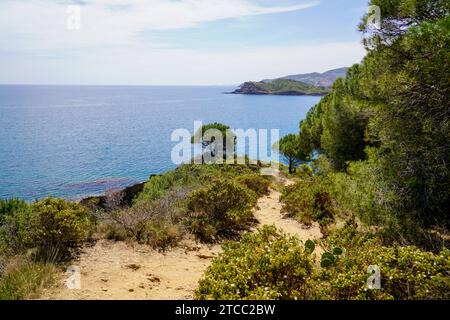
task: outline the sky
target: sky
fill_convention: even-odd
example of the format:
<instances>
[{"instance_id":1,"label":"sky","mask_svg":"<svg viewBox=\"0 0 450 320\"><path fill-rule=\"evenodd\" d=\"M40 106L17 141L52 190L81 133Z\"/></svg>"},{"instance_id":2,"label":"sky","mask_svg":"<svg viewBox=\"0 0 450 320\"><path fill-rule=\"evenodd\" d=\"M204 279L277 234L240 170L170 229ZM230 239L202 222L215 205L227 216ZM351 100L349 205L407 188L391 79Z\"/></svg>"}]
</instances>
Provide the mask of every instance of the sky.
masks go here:
<instances>
[{"instance_id":1,"label":"sky","mask_svg":"<svg viewBox=\"0 0 450 320\"><path fill-rule=\"evenodd\" d=\"M245 81L279 77L291 74L326 71L360 62L365 53L357 27L361 17L367 10L367 0L0 0L0 84L166 85L229 85L241 83Z\"/></svg>"}]
</instances>

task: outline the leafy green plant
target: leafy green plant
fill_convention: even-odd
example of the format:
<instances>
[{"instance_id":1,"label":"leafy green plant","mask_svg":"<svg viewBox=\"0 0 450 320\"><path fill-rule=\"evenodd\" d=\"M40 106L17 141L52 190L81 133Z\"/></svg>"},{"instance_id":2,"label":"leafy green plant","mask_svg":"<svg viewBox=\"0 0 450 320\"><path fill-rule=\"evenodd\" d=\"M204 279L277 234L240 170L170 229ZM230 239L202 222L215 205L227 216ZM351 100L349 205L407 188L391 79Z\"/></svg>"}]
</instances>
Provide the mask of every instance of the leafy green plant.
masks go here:
<instances>
[{"instance_id":1,"label":"leafy green plant","mask_svg":"<svg viewBox=\"0 0 450 320\"><path fill-rule=\"evenodd\" d=\"M270 192L269 187L270 189L270 180L266 177L261 176L256 174L245 174L247 175L242 175L237 177L236 180L239 184L241 184L245 186L249 189L256 193L258 197L265 195L266 195Z\"/></svg>"},{"instance_id":2,"label":"leafy green plant","mask_svg":"<svg viewBox=\"0 0 450 320\"><path fill-rule=\"evenodd\" d=\"M311 224L312 221L318 221L321 226L325 226L334 221L334 208L333 201L325 182L322 181L320 177L312 177L310 178L305 178L294 184L284 188L280 199L283 205L282 208L282 212L286 213L288 216L293 217L306 224Z\"/></svg>"},{"instance_id":3,"label":"leafy green plant","mask_svg":"<svg viewBox=\"0 0 450 320\"><path fill-rule=\"evenodd\" d=\"M313 241L307 241L304 247L300 246L298 240L276 231L275 227L264 226L258 233L245 235L241 242L228 242L223 245L223 253L215 259L201 280L196 291L196 298L201 299L331 299L335 300L362 299L450 299L450 250L444 249L438 254L425 251L413 246L398 246L386 247L381 245L377 239L357 231L351 222L345 226L332 232L324 245L330 249L321 256L321 266L316 266L310 256L315 247ZM376 266L380 268L381 289L368 289L369 266Z\"/></svg>"},{"instance_id":4,"label":"leafy green plant","mask_svg":"<svg viewBox=\"0 0 450 320\"><path fill-rule=\"evenodd\" d=\"M146 224L145 228L145 232L140 236L141 242L147 243L151 246L156 249L164 250L169 247L175 246L179 241L184 233L183 225L169 223L166 221L162 221L152 220Z\"/></svg>"},{"instance_id":5,"label":"leafy green plant","mask_svg":"<svg viewBox=\"0 0 450 320\"><path fill-rule=\"evenodd\" d=\"M305 243L305 251L310 254L314 252L315 248L315 243L311 240L307 240Z\"/></svg>"},{"instance_id":6,"label":"leafy green plant","mask_svg":"<svg viewBox=\"0 0 450 320\"><path fill-rule=\"evenodd\" d=\"M360 28L366 35L364 40L368 53L361 63L350 68L345 78L336 80L330 93L308 112L307 118L300 123L299 149L310 155L319 155L317 163L327 158L327 166L319 166L320 171L339 172L339 197L342 205L366 222L398 231L389 235L392 240L423 245L408 232L420 223L424 229L438 225L448 229L449 221L447 211L450 201L448 184L450 172L447 160L450 148L448 136L450 136L448 95L449 87L448 77L450 66L448 55L450 50L449 31L450 21L448 1L371 0L370 4L382 8L380 29L375 32L370 31L369 14L364 16Z\"/></svg>"},{"instance_id":7,"label":"leafy green plant","mask_svg":"<svg viewBox=\"0 0 450 320\"><path fill-rule=\"evenodd\" d=\"M323 268L329 267L335 264L339 256L342 255L343 251L341 248L336 247L334 248L333 248L332 252L324 252L321 257L321 261L320 263L321 267L325 267Z\"/></svg>"},{"instance_id":8,"label":"leafy green plant","mask_svg":"<svg viewBox=\"0 0 450 320\"><path fill-rule=\"evenodd\" d=\"M46 261L55 261L65 257L69 254L69 249L77 246L89 236L91 231L89 217L86 209L78 204L60 199L48 197L33 204L33 218L32 225L35 229L34 234L34 242L38 249L38 256Z\"/></svg>"},{"instance_id":9,"label":"leafy green plant","mask_svg":"<svg viewBox=\"0 0 450 320\"><path fill-rule=\"evenodd\" d=\"M197 164L186 164L180 166L174 170L165 173L159 176L152 176L144 186L144 189L134 202L144 201L151 201L162 197L170 190L174 188L186 187L199 188L207 185L213 180L223 178L233 178L242 175L253 174L260 168L247 165L211 164L207 165Z\"/></svg>"},{"instance_id":10,"label":"leafy green plant","mask_svg":"<svg viewBox=\"0 0 450 320\"><path fill-rule=\"evenodd\" d=\"M286 160L288 162L289 174L294 173L296 169L296 165L302 161L306 161L308 156L304 153L300 145L299 135L293 134L289 134L280 139L274 146L278 149L280 153Z\"/></svg>"},{"instance_id":11,"label":"leafy green plant","mask_svg":"<svg viewBox=\"0 0 450 320\"><path fill-rule=\"evenodd\" d=\"M196 299L250 299L254 300L265 299L301 299L306 298L309 290L308 282L312 272L313 264L310 254L301 246L297 238L288 236L276 230L275 226L265 226L256 233L244 235L241 242L226 242L223 246L223 253L216 259L212 263L201 280L195 293Z\"/></svg>"},{"instance_id":12,"label":"leafy green plant","mask_svg":"<svg viewBox=\"0 0 450 320\"><path fill-rule=\"evenodd\" d=\"M1 219L6 216L14 215L17 212L21 211L25 211L29 209L29 205L24 201L20 199L16 199L12 199L4 200L0 199L0 219Z\"/></svg>"},{"instance_id":13,"label":"leafy green plant","mask_svg":"<svg viewBox=\"0 0 450 320\"><path fill-rule=\"evenodd\" d=\"M351 223L333 232L327 240L330 251L323 254L321 262L322 268L317 270L314 275L312 285L312 298L327 299L448 299L450 294L450 252L446 249L437 254L425 251L413 246L394 246L390 247L382 246L376 238L358 232ZM367 286L367 280L369 276L367 272L368 267L375 265L380 267L381 289L369 290Z\"/></svg>"},{"instance_id":14,"label":"leafy green plant","mask_svg":"<svg viewBox=\"0 0 450 320\"><path fill-rule=\"evenodd\" d=\"M17 254L27 249L31 249L36 248L36 258L46 261L53 262L68 257L70 249L76 246L89 237L91 230L91 226L88 214L85 208L77 204L63 200L49 197L41 200L30 205L22 201L12 200L8 202L3 202L3 211L4 213L0 219L0 249L11 254Z\"/></svg>"},{"instance_id":15,"label":"leafy green plant","mask_svg":"<svg viewBox=\"0 0 450 320\"><path fill-rule=\"evenodd\" d=\"M216 241L218 236L233 235L248 224L252 215L252 209L256 203L256 196L254 192L247 188L231 180L222 179L214 181L209 187L202 188L191 193L187 199L187 207L189 214L186 222L190 230L204 241Z\"/></svg>"},{"instance_id":16,"label":"leafy green plant","mask_svg":"<svg viewBox=\"0 0 450 320\"><path fill-rule=\"evenodd\" d=\"M0 200L0 254L2 253L14 254L19 253L25 249L33 246L35 229L31 222L33 218L32 206L23 201L15 199L10 200Z\"/></svg>"}]
</instances>

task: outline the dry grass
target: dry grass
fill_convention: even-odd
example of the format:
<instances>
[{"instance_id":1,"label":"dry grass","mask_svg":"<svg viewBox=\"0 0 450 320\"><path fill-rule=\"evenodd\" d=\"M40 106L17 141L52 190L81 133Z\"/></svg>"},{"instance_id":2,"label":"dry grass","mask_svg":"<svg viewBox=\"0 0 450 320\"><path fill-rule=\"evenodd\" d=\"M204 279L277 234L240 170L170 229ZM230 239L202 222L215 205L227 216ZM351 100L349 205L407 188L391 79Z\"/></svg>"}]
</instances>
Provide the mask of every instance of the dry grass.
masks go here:
<instances>
[{"instance_id":1,"label":"dry grass","mask_svg":"<svg viewBox=\"0 0 450 320\"><path fill-rule=\"evenodd\" d=\"M33 299L38 298L41 291L54 283L54 276L56 268L53 264L45 263L35 263L24 257L17 257L6 265L0 278L0 300L16 300Z\"/></svg>"}]
</instances>

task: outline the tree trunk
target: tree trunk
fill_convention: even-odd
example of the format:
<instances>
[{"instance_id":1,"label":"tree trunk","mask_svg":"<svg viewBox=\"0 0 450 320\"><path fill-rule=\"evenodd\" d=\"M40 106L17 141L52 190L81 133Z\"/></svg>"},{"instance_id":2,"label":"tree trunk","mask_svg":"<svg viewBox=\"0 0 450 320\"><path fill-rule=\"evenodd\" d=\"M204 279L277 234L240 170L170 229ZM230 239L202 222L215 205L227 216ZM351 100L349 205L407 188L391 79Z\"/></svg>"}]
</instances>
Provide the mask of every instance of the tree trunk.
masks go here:
<instances>
[{"instance_id":1,"label":"tree trunk","mask_svg":"<svg viewBox=\"0 0 450 320\"><path fill-rule=\"evenodd\" d=\"M293 173L293 160L290 159L289 162L289 172L290 174Z\"/></svg>"}]
</instances>

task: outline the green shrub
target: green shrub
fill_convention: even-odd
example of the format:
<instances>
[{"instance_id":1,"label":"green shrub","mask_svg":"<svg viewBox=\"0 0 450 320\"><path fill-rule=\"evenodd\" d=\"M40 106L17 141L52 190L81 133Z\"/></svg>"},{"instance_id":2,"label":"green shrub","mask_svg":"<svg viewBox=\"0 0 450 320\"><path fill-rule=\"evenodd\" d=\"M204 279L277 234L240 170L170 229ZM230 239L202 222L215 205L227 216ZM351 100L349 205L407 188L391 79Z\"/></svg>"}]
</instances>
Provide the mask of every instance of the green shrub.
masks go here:
<instances>
[{"instance_id":1,"label":"green shrub","mask_svg":"<svg viewBox=\"0 0 450 320\"><path fill-rule=\"evenodd\" d=\"M0 253L4 253L13 254L17 253L34 245L34 233L35 229L32 223L33 217L32 207L25 202L20 200L13 199L11 200L0 200L0 212L1 210L0 219Z\"/></svg>"},{"instance_id":2,"label":"green shrub","mask_svg":"<svg viewBox=\"0 0 450 320\"><path fill-rule=\"evenodd\" d=\"M175 245L185 232L181 221L185 214L181 209L181 202L185 197L189 190L185 188L172 190L157 200L150 201L142 200L134 204L131 208L110 212L101 218L100 231L104 233L106 238L116 240L123 240L130 239L142 243L148 244L155 248L160 249Z\"/></svg>"},{"instance_id":3,"label":"green shrub","mask_svg":"<svg viewBox=\"0 0 450 320\"><path fill-rule=\"evenodd\" d=\"M128 239L129 237L127 231L120 224L110 221L108 222L99 224L98 229L98 230L104 237L105 238L109 240L120 241L124 241Z\"/></svg>"},{"instance_id":4,"label":"green shrub","mask_svg":"<svg viewBox=\"0 0 450 320\"><path fill-rule=\"evenodd\" d=\"M339 204L342 209L353 213L364 223L371 226L377 226L379 230L376 235L381 238L384 245L391 245L396 242L402 245L414 245L427 250L439 251L441 247L449 244L449 240L445 237L446 231L445 223L441 224L437 220L434 229L440 227L444 231L440 233L436 233L413 214L403 214L393 208L399 203L399 198L393 193L388 191L390 187L385 183L379 179L379 171L375 166L372 160L361 162L354 162L350 163L346 173L333 173L328 175L330 182L330 192Z\"/></svg>"},{"instance_id":5,"label":"green shrub","mask_svg":"<svg viewBox=\"0 0 450 320\"><path fill-rule=\"evenodd\" d=\"M192 192L187 199L187 206L189 214L187 224L190 230L200 238L205 241L217 240L217 236L231 235L235 235L237 231L246 226L252 217L252 209L256 203L256 196L254 192L247 188L231 180L222 179L212 182L210 186Z\"/></svg>"},{"instance_id":6,"label":"green shrub","mask_svg":"<svg viewBox=\"0 0 450 320\"><path fill-rule=\"evenodd\" d=\"M164 221L153 220L148 222L145 226L144 232L140 236L140 241L144 242L148 244L154 248L163 250L169 247L174 246L178 243L182 236L184 232L183 227L179 224L175 224Z\"/></svg>"},{"instance_id":7,"label":"green shrub","mask_svg":"<svg viewBox=\"0 0 450 320\"><path fill-rule=\"evenodd\" d=\"M372 162L368 161L350 162L346 173L335 173L329 175L333 182L333 188L332 192L341 205L355 214L365 223L372 225L386 225L393 222L396 218L392 210L392 204L397 202L398 198L391 192L388 192L389 186L379 178L381 173Z\"/></svg>"},{"instance_id":8,"label":"green shrub","mask_svg":"<svg viewBox=\"0 0 450 320\"><path fill-rule=\"evenodd\" d=\"M298 169L297 171L299 176L302 177L306 176L310 177L313 176L314 172L312 167L311 166L311 165L304 163L302 163Z\"/></svg>"},{"instance_id":9,"label":"green shrub","mask_svg":"<svg viewBox=\"0 0 450 320\"><path fill-rule=\"evenodd\" d=\"M405 247L383 247L376 244L367 244L356 252L347 253L346 257L328 269L322 271L317 279L317 298L326 299L450 299L450 276L448 272L450 266L449 251L443 251L440 256L411 246ZM367 283L368 275L367 268L371 265L378 265L381 270L381 290L367 290Z\"/></svg>"},{"instance_id":10,"label":"green shrub","mask_svg":"<svg viewBox=\"0 0 450 320\"><path fill-rule=\"evenodd\" d=\"M289 216L293 217L305 224L311 224L312 221L318 221L321 226L325 226L334 221L334 209L333 200L326 186L326 182L322 181L320 177L312 177L310 178L306 178L294 184L284 188L280 199L283 205L281 210Z\"/></svg>"},{"instance_id":11,"label":"green shrub","mask_svg":"<svg viewBox=\"0 0 450 320\"><path fill-rule=\"evenodd\" d=\"M144 200L151 201L160 198L170 190L178 187L201 187L207 185L213 180L221 178L232 178L241 175L254 173L258 168L247 165L209 164L210 165L200 164L186 164L180 166L174 170L167 172L160 176L154 176L150 178L148 182L144 185L144 189L134 202L138 202Z\"/></svg>"},{"instance_id":12,"label":"green shrub","mask_svg":"<svg viewBox=\"0 0 450 320\"><path fill-rule=\"evenodd\" d=\"M3 217L10 215L14 215L16 212L25 211L29 209L29 205L24 201L19 199L12 199L4 200L0 199L0 220Z\"/></svg>"},{"instance_id":13,"label":"green shrub","mask_svg":"<svg viewBox=\"0 0 450 320\"><path fill-rule=\"evenodd\" d=\"M29 261L22 261L18 260L13 265L9 265L7 269L4 273L0 273L0 300L20 300L37 298L42 289L51 285L54 280L55 267L51 264L37 263L33 263Z\"/></svg>"},{"instance_id":14,"label":"green shrub","mask_svg":"<svg viewBox=\"0 0 450 320\"><path fill-rule=\"evenodd\" d=\"M86 239L91 230L88 214L85 208L77 204L63 200L49 197L34 203L30 205L20 200L16 200L2 201L0 204L2 212L0 219L0 248L1 252L9 254L17 254L22 252L27 249L36 248L36 258L46 261L54 262L60 259L68 257L70 248L77 246L80 242Z\"/></svg>"},{"instance_id":15,"label":"green shrub","mask_svg":"<svg viewBox=\"0 0 450 320\"><path fill-rule=\"evenodd\" d=\"M326 243L327 243L329 247L337 247L346 248L346 250L357 250L364 245L367 241L375 241L376 237L371 233L369 233L358 231L358 225L356 222L354 217L352 217L345 222L344 226L331 232L326 239Z\"/></svg>"},{"instance_id":16,"label":"green shrub","mask_svg":"<svg viewBox=\"0 0 450 320\"><path fill-rule=\"evenodd\" d=\"M332 265L317 271L314 278L312 298L327 299L450 299L450 252L445 250L438 254L421 250L413 246L402 247L398 246L387 247L380 245L377 239L360 233L356 231L353 224L349 224L343 228L338 230L328 238L328 243L330 247L338 245L344 248L343 253ZM381 282L381 289L371 291L367 287L367 280L369 276L367 270L370 265L375 265L380 268Z\"/></svg>"},{"instance_id":17,"label":"green shrub","mask_svg":"<svg viewBox=\"0 0 450 320\"><path fill-rule=\"evenodd\" d=\"M54 261L63 258L69 253L69 249L75 247L88 237L90 232L90 224L88 214L86 209L78 204L59 199L48 197L33 204L33 216L34 238L35 244L38 248L38 255L46 261Z\"/></svg>"},{"instance_id":18,"label":"green shrub","mask_svg":"<svg viewBox=\"0 0 450 320\"><path fill-rule=\"evenodd\" d=\"M140 200L155 200L159 198L165 194L175 183L175 171L171 171L160 176L155 176L151 177L149 181L144 185L143 191L138 198ZM181 183L181 181L178 182ZM187 182L189 181L184 181Z\"/></svg>"},{"instance_id":19,"label":"green shrub","mask_svg":"<svg viewBox=\"0 0 450 320\"><path fill-rule=\"evenodd\" d=\"M249 189L256 193L258 197L269 194L270 181L265 177L255 174L245 174L247 175L238 176L236 179L237 182L245 186Z\"/></svg>"},{"instance_id":20,"label":"green shrub","mask_svg":"<svg viewBox=\"0 0 450 320\"><path fill-rule=\"evenodd\" d=\"M278 233L275 228L266 226L257 233L244 235L241 242L226 242L223 246L223 253L213 261L200 282L195 294L197 299L326 299L337 300L370 299L450 299L450 251L445 249L438 254L425 251L413 246L382 246L375 236L357 231L354 221L350 221L343 228L333 231L322 245L325 249L320 264L315 264L309 255L315 250L314 242L308 241L304 247L299 245L299 241L295 238ZM378 266L380 270L381 289L369 289L367 284L370 275L367 270L371 266Z\"/></svg>"},{"instance_id":21,"label":"green shrub","mask_svg":"<svg viewBox=\"0 0 450 320\"><path fill-rule=\"evenodd\" d=\"M226 242L223 246L223 253L214 260L199 283L199 286L195 293L196 299L249 299L253 300L266 299L302 299L307 298L308 284L313 268L313 263L309 254L295 237L290 237L278 232L274 226L265 226L256 233L244 235L241 242Z\"/></svg>"}]
</instances>

